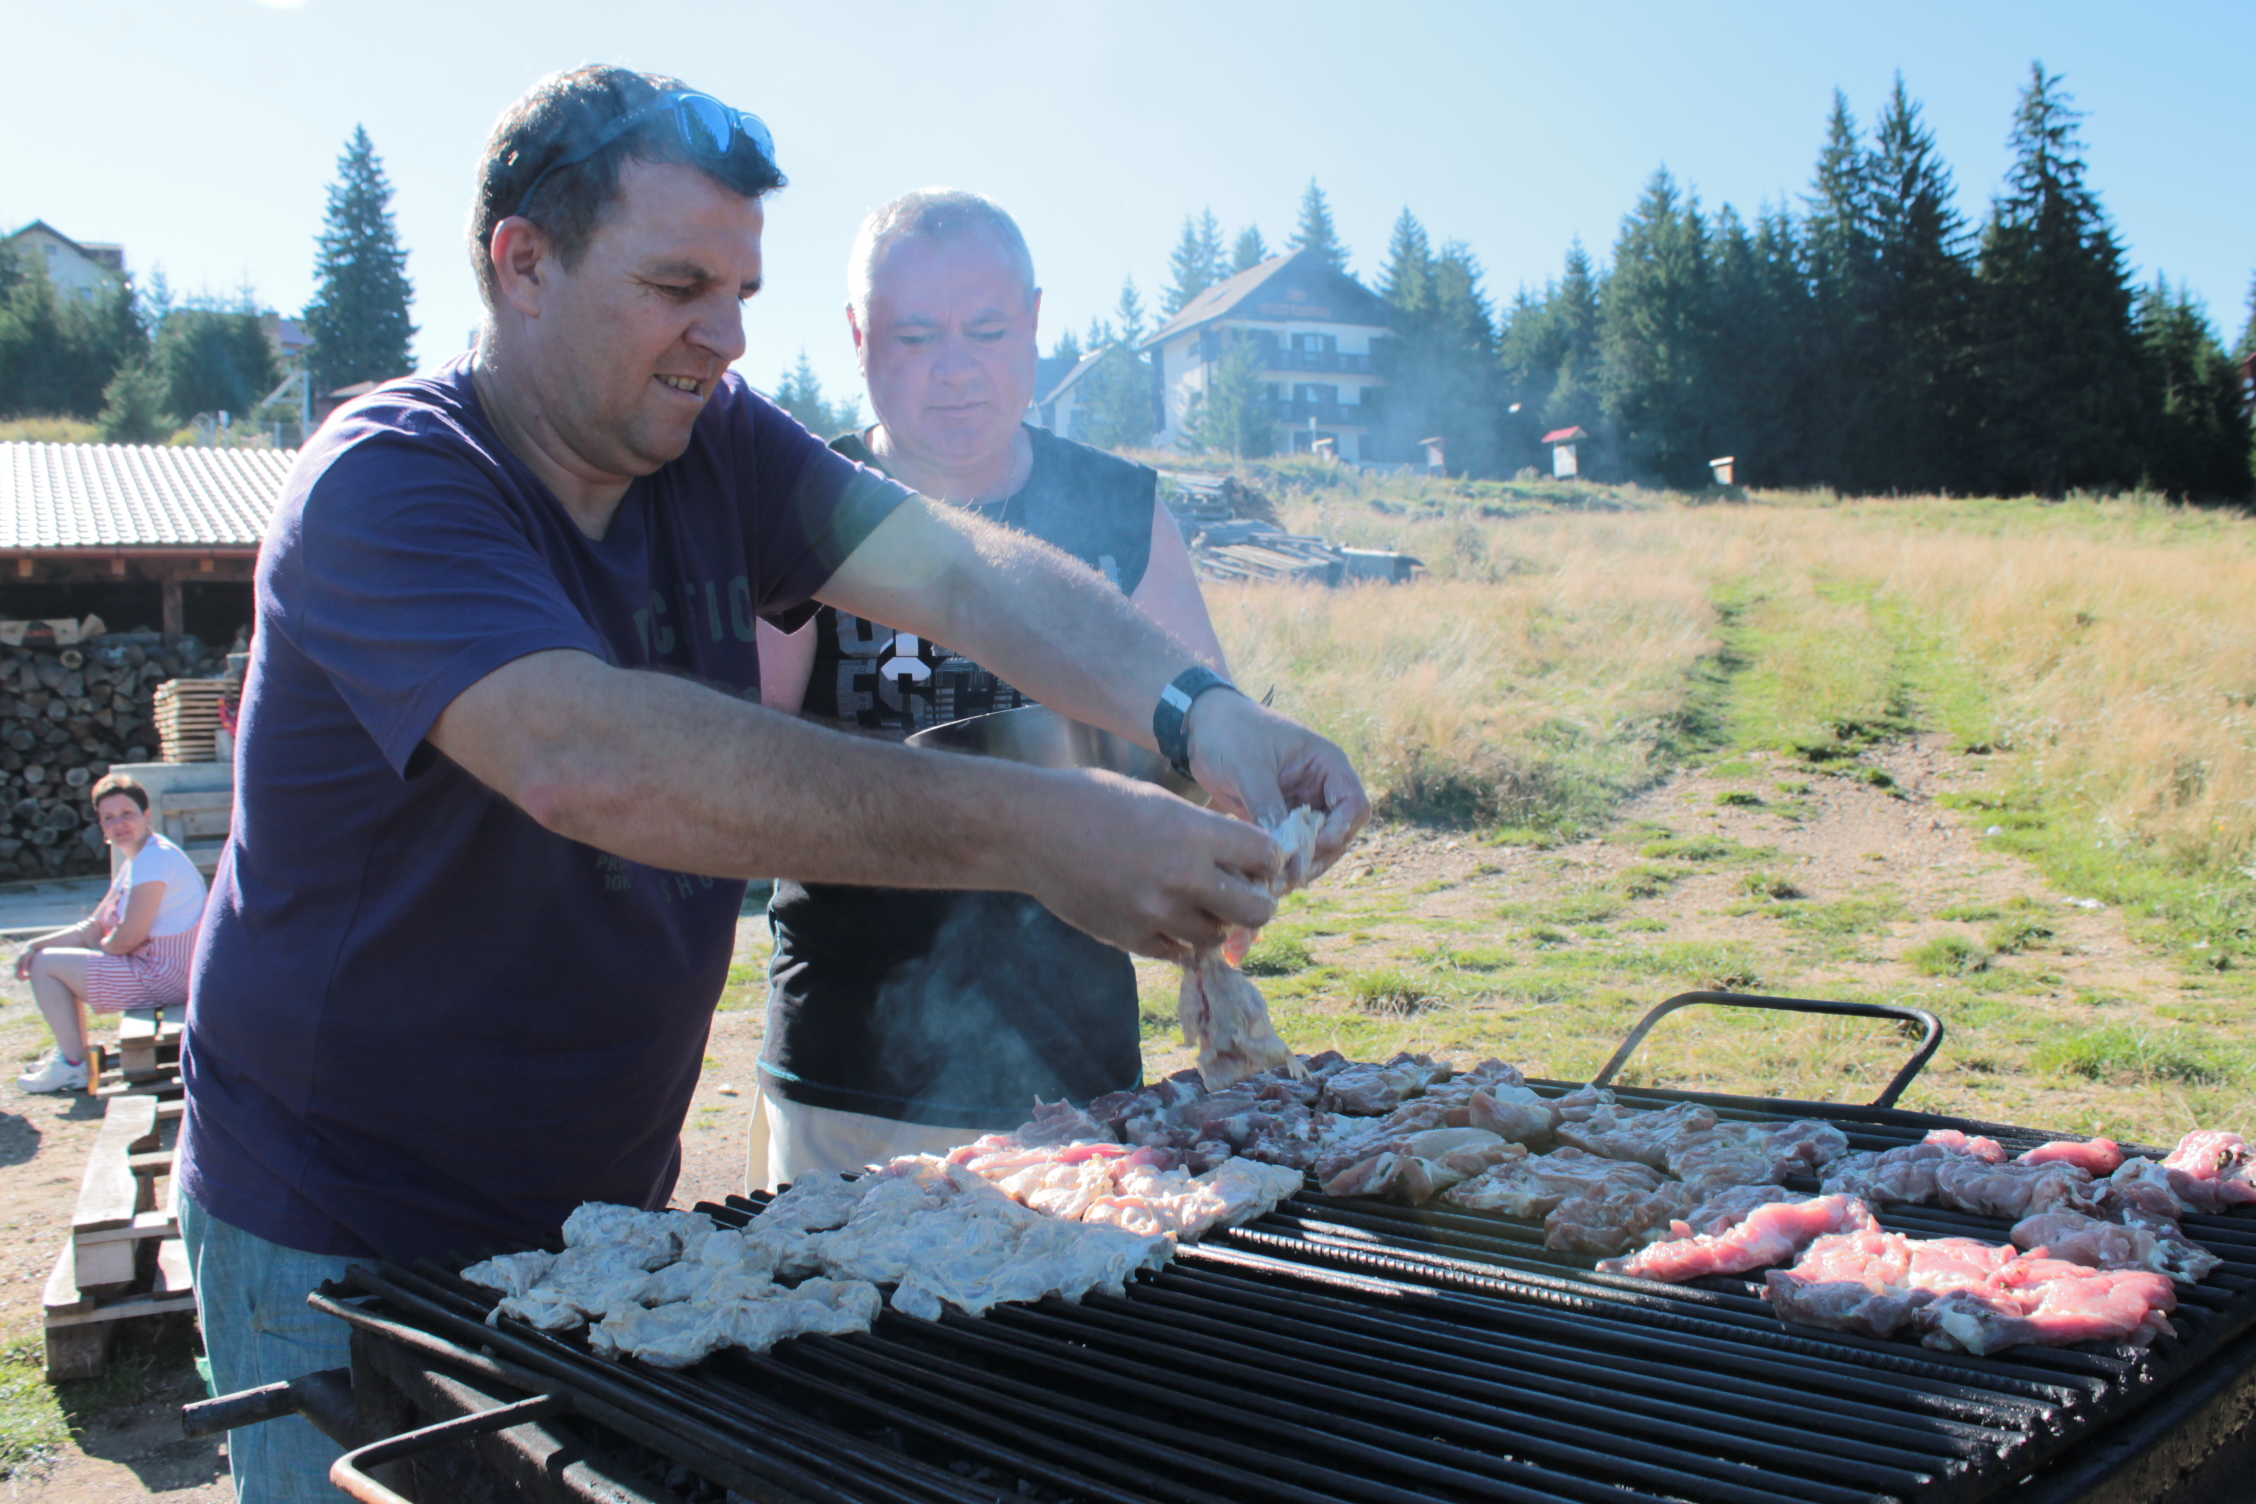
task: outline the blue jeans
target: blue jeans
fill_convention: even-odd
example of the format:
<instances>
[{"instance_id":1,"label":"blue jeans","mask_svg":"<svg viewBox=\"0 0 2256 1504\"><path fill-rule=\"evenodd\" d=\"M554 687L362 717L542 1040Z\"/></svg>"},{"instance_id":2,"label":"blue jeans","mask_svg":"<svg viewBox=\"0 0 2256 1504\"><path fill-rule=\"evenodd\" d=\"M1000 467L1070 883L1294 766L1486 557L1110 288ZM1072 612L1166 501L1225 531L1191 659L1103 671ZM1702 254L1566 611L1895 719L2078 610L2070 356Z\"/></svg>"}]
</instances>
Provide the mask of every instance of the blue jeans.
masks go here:
<instances>
[{"instance_id":1,"label":"blue jeans","mask_svg":"<svg viewBox=\"0 0 2256 1504\"><path fill-rule=\"evenodd\" d=\"M305 1297L322 1282L340 1277L351 1260L303 1252L272 1243L209 1215L185 1193L178 1197L178 1213L215 1394L224 1395L349 1364L349 1327L308 1307ZM232 1431L229 1435L230 1466L238 1504L335 1504L340 1495L327 1478L330 1466L342 1450L303 1418L295 1415Z\"/></svg>"}]
</instances>

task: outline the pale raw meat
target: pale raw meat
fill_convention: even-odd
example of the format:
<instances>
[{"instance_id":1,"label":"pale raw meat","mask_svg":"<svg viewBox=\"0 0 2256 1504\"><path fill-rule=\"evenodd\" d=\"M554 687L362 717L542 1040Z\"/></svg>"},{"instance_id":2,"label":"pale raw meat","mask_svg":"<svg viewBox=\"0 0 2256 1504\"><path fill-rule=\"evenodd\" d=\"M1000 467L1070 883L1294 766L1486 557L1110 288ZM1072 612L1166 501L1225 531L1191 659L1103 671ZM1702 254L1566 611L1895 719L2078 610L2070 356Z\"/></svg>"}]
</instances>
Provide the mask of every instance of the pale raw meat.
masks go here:
<instances>
[{"instance_id":1,"label":"pale raw meat","mask_svg":"<svg viewBox=\"0 0 2256 1504\"><path fill-rule=\"evenodd\" d=\"M1922 1310L1947 1292L1984 1286L2014 1256L2014 1250L1969 1239L1919 1240L1875 1230L1817 1240L1790 1271L1773 1271L1766 1276L1765 1296L1781 1320L1878 1337L1890 1337L1914 1324Z\"/></svg>"},{"instance_id":2,"label":"pale raw meat","mask_svg":"<svg viewBox=\"0 0 2256 1504\"><path fill-rule=\"evenodd\" d=\"M1743 1272L1778 1263L1825 1236L1872 1229L1877 1226L1864 1203L1850 1196L1830 1195L1802 1201L1772 1203L1754 1209L1724 1231L1657 1243L1622 1258L1607 1260L1597 1267L1603 1272L1675 1283L1709 1275Z\"/></svg>"},{"instance_id":3,"label":"pale raw meat","mask_svg":"<svg viewBox=\"0 0 2256 1504\"><path fill-rule=\"evenodd\" d=\"M2218 1214L2240 1204L2256 1202L2256 1182L2249 1178L2252 1150L2239 1134L2212 1130L2195 1130L2183 1136L2177 1146L2161 1162L2175 1191L2190 1210Z\"/></svg>"},{"instance_id":4,"label":"pale raw meat","mask_svg":"<svg viewBox=\"0 0 2256 1504\"><path fill-rule=\"evenodd\" d=\"M2017 1156L2016 1163L2035 1164L2063 1162L2077 1166L2096 1178L2110 1175L2123 1164L2126 1156L2116 1141L2106 1138L2096 1138L2084 1141L2058 1140L2040 1145Z\"/></svg>"},{"instance_id":5,"label":"pale raw meat","mask_svg":"<svg viewBox=\"0 0 2256 1504\"><path fill-rule=\"evenodd\" d=\"M2197 1283L2220 1264L2220 1258L2181 1236L2143 1226L2109 1222L2073 1212L2049 1212L2023 1219L2012 1228L2011 1237L2016 1246L2057 1259L2101 1269L2129 1268L2151 1270L2181 1283Z\"/></svg>"},{"instance_id":6,"label":"pale raw meat","mask_svg":"<svg viewBox=\"0 0 2256 1504\"><path fill-rule=\"evenodd\" d=\"M1961 1130L1951 1129L1934 1129L1925 1136L1923 1142L1941 1147L1954 1153L1961 1154L1992 1164L2003 1164L2009 1156L2002 1145L1992 1138L1968 1135Z\"/></svg>"},{"instance_id":7,"label":"pale raw meat","mask_svg":"<svg viewBox=\"0 0 2256 1504\"><path fill-rule=\"evenodd\" d=\"M1951 1291L1918 1312L1916 1318L1925 1346L1983 1356L2022 1344L2059 1345L2090 1340L2113 1340L2143 1347L2168 1330L2167 1313L2176 1307L2174 1287L2166 1276L2139 1270L2100 1271L2045 1258L2010 1264L1985 1286Z\"/></svg>"},{"instance_id":8,"label":"pale raw meat","mask_svg":"<svg viewBox=\"0 0 2256 1504\"><path fill-rule=\"evenodd\" d=\"M1586 1120L1601 1109L1609 1109L1615 1106L1615 1096L1610 1088L1586 1085L1553 1099L1552 1106L1562 1122L1580 1122Z\"/></svg>"},{"instance_id":9,"label":"pale raw meat","mask_svg":"<svg viewBox=\"0 0 2256 1504\"><path fill-rule=\"evenodd\" d=\"M1100 1200L1083 1216L1086 1222L1111 1224L1131 1231L1174 1239L1194 1239L1218 1226L1237 1226L1266 1214L1301 1188L1300 1172L1236 1158L1195 1179L1180 1169L1163 1173L1151 1171L1120 1175L1115 1196Z\"/></svg>"},{"instance_id":10,"label":"pale raw meat","mask_svg":"<svg viewBox=\"0 0 2256 1504\"><path fill-rule=\"evenodd\" d=\"M1116 1227L1157 1236L1194 1239L1215 1226L1234 1226L1266 1213L1300 1189L1304 1179L1299 1169L1232 1157L1197 1175L1170 1163L1172 1156L1162 1151L1099 1142L1030 1148L1005 1135L989 1135L951 1152L946 1164L992 1183L1004 1194L1056 1218Z\"/></svg>"},{"instance_id":11,"label":"pale raw meat","mask_svg":"<svg viewBox=\"0 0 2256 1504\"><path fill-rule=\"evenodd\" d=\"M1553 1107L1534 1090L1523 1085L1502 1085L1474 1092L1467 1103L1467 1124L1498 1134L1505 1139L1524 1144L1539 1142L1550 1138L1559 1119Z\"/></svg>"},{"instance_id":12,"label":"pale raw meat","mask_svg":"<svg viewBox=\"0 0 2256 1504\"><path fill-rule=\"evenodd\" d=\"M1837 1127L1807 1119L1788 1122L1720 1122L1705 1130L1684 1132L1663 1148L1663 1166L1680 1179L1704 1188L1773 1184L1790 1177L1812 1175L1849 1151L1846 1135Z\"/></svg>"},{"instance_id":13,"label":"pale raw meat","mask_svg":"<svg viewBox=\"0 0 2256 1504\"><path fill-rule=\"evenodd\" d=\"M1710 1191L1680 1223L1673 1226L1670 1236L1674 1238L1717 1234L1735 1226L1758 1208L1775 1203L1795 1203L1814 1199L1807 1194L1790 1191L1777 1184L1733 1185L1719 1191Z\"/></svg>"},{"instance_id":14,"label":"pale raw meat","mask_svg":"<svg viewBox=\"0 0 2256 1504\"><path fill-rule=\"evenodd\" d=\"M2088 1211L2096 1204L2089 1174L2074 1165L2056 1161L2038 1164L1990 1163L1962 1155L1951 1155L1937 1167L1934 1201L1940 1205L1977 1214L2017 1221L2034 1213L2057 1210Z\"/></svg>"},{"instance_id":15,"label":"pale raw meat","mask_svg":"<svg viewBox=\"0 0 2256 1504\"><path fill-rule=\"evenodd\" d=\"M1223 946L1198 949L1184 970L1178 1001L1178 1020L1186 1043L1197 1048L1200 1077L1210 1089L1218 1089L1278 1067L1297 1075L1304 1070L1299 1059L1276 1034L1264 996L1236 966L1252 943L1251 932L1238 932ZM1313 876L1314 845L1323 823L1323 813L1303 807L1292 810L1270 831L1282 849L1280 863L1270 882L1271 893L1281 897Z\"/></svg>"},{"instance_id":16,"label":"pale raw meat","mask_svg":"<svg viewBox=\"0 0 2256 1504\"><path fill-rule=\"evenodd\" d=\"M1422 1054L1400 1053L1385 1063L1349 1063L1326 1080L1322 1104L1331 1111L1361 1115L1383 1114L1426 1092L1430 1086L1448 1082L1454 1073L1451 1064Z\"/></svg>"},{"instance_id":17,"label":"pale raw meat","mask_svg":"<svg viewBox=\"0 0 2256 1504\"><path fill-rule=\"evenodd\" d=\"M1325 1193L1340 1196L1392 1195L1414 1205L1496 1166L1526 1156L1526 1148L1479 1128L1440 1128L1416 1132L1381 1141L1362 1156L1321 1182Z\"/></svg>"},{"instance_id":18,"label":"pale raw meat","mask_svg":"<svg viewBox=\"0 0 2256 1504\"><path fill-rule=\"evenodd\" d=\"M541 1250L505 1255L469 1265L461 1271L461 1278L509 1296L521 1295L540 1282L554 1265L557 1256Z\"/></svg>"},{"instance_id":19,"label":"pale raw meat","mask_svg":"<svg viewBox=\"0 0 2256 1504\"><path fill-rule=\"evenodd\" d=\"M1543 1156L1531 1155L1504 1163L1445 1192L1442 1199L1454 1205L1533 1220L1544 1218L1568 1198L1581 1195L1600 1197L1636 1192L1648 1193L1662 1185L1666 1178L1654 1169L1632 1162L1611 1160L1570 1147Z\"/></svg>"},{"instance_id":20,"label":"pale raw meat","mask_svg":"<svg viewBox=\"0 0 2256 1504\"><path fill-rule=\"evenodd\" d=\"M1635 1111L1604 1103L1584 1119L1562 1122L1553 1130L1561 1143L1604 1157L1638 1162L1658 1168L1665 1167L1668 1151L1683 1137L1715 1128L1719 1120L1713 1109L1697 1103L1680 1103L1658 1111Z\"/></svg>"},{"instance_id":21,"label":"pale raw meat","mask_svg":"<svg viewBox=\"0 0 2256 1504\"><path fill-rule=\"evenodd\" d=\"M1627 1191L1598 1196L1584 1195L1567 1198L1545 1216L1545 1248L1558 1252L1611 1256L1667 1227L1694 1207L1701 1195L1697 1189L1671 1180L1647 1192Z\"/></svg>"},{"instance_id":22,"label":"pale raw meat","mask_svg":"<svg viewBox=\"0 0 2256 1504\"><path fill-rule=\"evenodd\" d=\"M2180 1185L2192 1192L2198 1184L2190 1175L2165 1169L2159 1162L2145 1158L2127 1158L2096 1191L2097 1211L2113 1220L2176 1234L2182 1217L2193 1208L2179 1190Z\"/></svg>"}]
</instances>

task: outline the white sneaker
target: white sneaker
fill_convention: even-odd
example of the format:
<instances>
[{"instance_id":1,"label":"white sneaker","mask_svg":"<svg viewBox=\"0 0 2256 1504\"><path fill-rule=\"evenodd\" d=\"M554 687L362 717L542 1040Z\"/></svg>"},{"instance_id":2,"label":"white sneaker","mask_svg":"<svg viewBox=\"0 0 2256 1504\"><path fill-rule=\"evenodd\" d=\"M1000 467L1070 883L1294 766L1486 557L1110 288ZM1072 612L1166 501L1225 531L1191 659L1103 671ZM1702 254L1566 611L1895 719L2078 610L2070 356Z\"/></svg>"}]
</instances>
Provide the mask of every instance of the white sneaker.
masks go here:
<instances>
[{"instance_id":1,"label":"white sneaker","mask_svg":"<svg viewBox=\"0 0 2256 1504\"><path fill-rule=\"evenodd\" d=\"M18 1077L18 1087L29 1093L51 1093L67 1091L83 1091L87 1085L87 1067L83 1061L75 1064L65 1062L57 1051L51 1051L37 1066Z\"/></svg>"}]
</instances>

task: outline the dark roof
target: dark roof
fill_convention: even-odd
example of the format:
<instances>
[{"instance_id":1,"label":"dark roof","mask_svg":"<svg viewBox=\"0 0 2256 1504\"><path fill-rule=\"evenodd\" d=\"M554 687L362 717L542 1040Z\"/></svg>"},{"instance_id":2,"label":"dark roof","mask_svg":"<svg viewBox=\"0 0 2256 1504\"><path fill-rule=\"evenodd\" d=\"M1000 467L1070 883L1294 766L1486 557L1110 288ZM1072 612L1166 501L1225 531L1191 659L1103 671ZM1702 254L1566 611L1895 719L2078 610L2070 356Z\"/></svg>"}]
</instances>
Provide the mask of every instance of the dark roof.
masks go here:
<instances>
[{"instance_id":1,"label":"dark roof","mask_svg":"<svg viewBox=\"0 0 2256 1504\"><path fill-rule=\"evenodd\" d=\"M1206 290L1141 342L1139 348L1149 349L1178 334L1226 317L1339 323L1392 328L1393 313L1383 301L1349 274L1335 270L1309 247L1267 260Z\"/></svg>"},{"instance_id":2,"label":"dark roof","mask_svg":"<svg viewBox=\"0 0 2256 1504\"><path fill-rule=\"evenodd\" d=\"M0 549L119 548L256 549L276 505L296 450L0 442Z\"/></svg>"},{"instance_id":3,"label":"dark roof","mask_svg":"<svg viewBox=\"0 0 2256 1504\"><path fill-rule=\"evenodd\" d=\"M108 270L123 273L123 248L115 245L81 243L42 220L35 220L3 238L11 242L35 230L43 230L69 246L85 259Z\"/></svg>"},{"instance_id":4,"label":"dark roof","mask_svg":"<svg viewBox=\"0 0 2256 1504\"><path fill-rule=\"evenodd\" d=\"M1590 435L1578 426L1552 430L1545 434L1540 442L1548 444L1577 441L1587 439Z\"/></svg>"},{"instance_id":5,"label":"dark roof","mask_svg":"<svg viewBox=\"0 0 2256 1504\"><path fill-rule=\"evenodd\" d=\"M1055 400L1088 373L1112 347L1108 347L1085 356L1076 363L1048 390L1036 398L1036 405L1045 405Z\"/></svg>"}]
</instances>

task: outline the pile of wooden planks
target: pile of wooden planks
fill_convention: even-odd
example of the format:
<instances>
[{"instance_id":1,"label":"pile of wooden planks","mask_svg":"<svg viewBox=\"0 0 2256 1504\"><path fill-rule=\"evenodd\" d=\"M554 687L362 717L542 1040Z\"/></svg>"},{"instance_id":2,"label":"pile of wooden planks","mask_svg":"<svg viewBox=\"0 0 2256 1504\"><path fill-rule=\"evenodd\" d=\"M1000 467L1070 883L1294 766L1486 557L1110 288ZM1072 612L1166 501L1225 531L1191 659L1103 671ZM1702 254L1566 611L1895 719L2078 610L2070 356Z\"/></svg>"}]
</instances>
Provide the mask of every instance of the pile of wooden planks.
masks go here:
<instances>
[{"instance_id":1,"label":"pile of wooden planks","mask_svg":"<svg viewBox=\"0 0 2256 1504\"><path fill-rule=\"evenodd\" d=\"M88 1161L71 1227L45 1290L46 1371L50 1379L95 1377L105 1370L111 1337L121 1322L194 1309L188 1258L179 1235L174 1161L180 1103L145 1094L111 1096L103 1125Z\"/></svg>"},{"instance_id":2,"label":"pile of wooden planks","mask_svg":"<svg viewBox=\"0 0 2256 1504\"><path fill-rule=\"evenodd\" d=\"M115 1053L97 1044L91 1047L90 1093L108 1096L132 1094L173 1095L180 1090L180 1057L186 1008L184 1004L162 1009L134 1009L120 1014L118 1038Z\"/></svg>"},{"instance_id":3,"label":"pile of wooden planks","mask_svg":"<svg viewBox=\"0 0 2256 1504\"><path fill-rule=\"evenodd\" d=\"M155 723L162 743L161 759L171 763L212 761L217 759L216 741L222 726L220 707L235 685L224 679L173 679L159 686L154 697Z\"/></svg>"}]
</instances>

